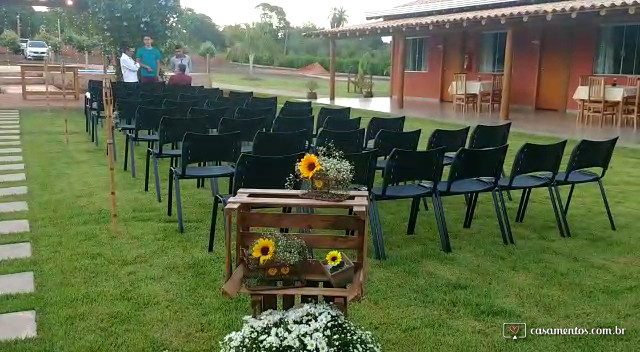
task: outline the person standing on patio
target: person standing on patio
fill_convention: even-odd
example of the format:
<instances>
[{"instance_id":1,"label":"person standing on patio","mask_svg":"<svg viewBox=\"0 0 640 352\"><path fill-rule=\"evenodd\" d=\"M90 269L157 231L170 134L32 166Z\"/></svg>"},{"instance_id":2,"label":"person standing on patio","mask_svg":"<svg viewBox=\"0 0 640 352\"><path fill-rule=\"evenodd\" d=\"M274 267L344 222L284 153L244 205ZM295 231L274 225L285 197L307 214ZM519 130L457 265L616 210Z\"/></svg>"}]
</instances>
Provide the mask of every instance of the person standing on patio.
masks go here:
<instances>
[{"instance_id":1,"label":"person standing on patio","mask_svg":"<svg viewBox=\"0 0 640 352\"><path fill-rule=\"evenodd\" d=\"M134 50L132 47L125 47L120 58L120 64L123 80L124 82L131 83L138 83L138 71L141 65L134 61L132 57Z\"/></svg>"},{"instance_id":2,"label":"person standing on patio","mask_svg":"<svg viewBox=\"0 0 640 352\"><path fill-rule=\"evenodd\" d=\"M150 35L143 36L144 46L140 48L136 51L136 61L143 68L141 71L141 83L156 82L160 80L159 70L160 66L160 61L162 58L160 51L156 48L152 46L153 40Z\"/></svg>"},{"instance_id":3,"label":"person standing on patio","mask_svg":"<svg viewBox=\"0 0 640 352\"><path fill-rule=\"evenodd\" d=\"M175 74L170 77L168 84L169 85L191 86L192 82L192 77L186 74L186 70L187 68L185 64L178 64L178 70Z\"/></svg>"},{"instance_id":4,"label":"person standing on patio","mask_svg":"<svg viewBox=\"0 0 640 352\"><path fill-rule=\"evenodd\" d=\"M180 45L175 45L175 55L170 58L169 64L169 68L173 73L178 73L178 65L182 64L186 65L186 70L185 74L189 75L192 70L192 62L190 56L184 53L184 48Z\"/></svg>"}]
</instances>

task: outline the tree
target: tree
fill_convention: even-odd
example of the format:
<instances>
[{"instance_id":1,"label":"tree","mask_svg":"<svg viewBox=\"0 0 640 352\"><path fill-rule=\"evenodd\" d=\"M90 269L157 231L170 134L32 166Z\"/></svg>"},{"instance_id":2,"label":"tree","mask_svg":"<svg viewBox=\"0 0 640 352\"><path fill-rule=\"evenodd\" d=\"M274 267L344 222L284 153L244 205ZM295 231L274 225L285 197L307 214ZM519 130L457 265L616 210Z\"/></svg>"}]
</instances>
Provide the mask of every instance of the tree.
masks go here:
<instances>
[{"instance_id":1,"label":"tree","mask_svg":"<svg viewBox=\"0 0 640 352\"><path fill-rule=\"evenodd\" d=\"M0 35L0 47L5 47L7 51L6 50L7 56L9 52L17 53L16 54L20 52L20 45L19 38L16 32L6 29Z\"/></svg>"},{"instance_id":2,"label":"tree","mask_svg":"<svg viewBox=\"0 0 640 352\"><path fill-rule=\"evenodd\" d=\"M199 55L205 57L206 57L206 66L207 64L206 72L209 73L210 71L210 59L211 57L215 57L216 53L216 49L215 45L211 42L210 41L206 41L200 46Z\"/></svg>"},{"instance_id":3,"label":"tree","mask_svg":"<svg viewBox=\"0 0 640 352\"><path fill-rule=\"evenodd\" d=\"M274 48L276 47L274 41L267 33L263 23L255 23L251 25L247 24L240 26L240 29L239 33L237 31L238 27L234 28L234 36L240 33L242 35L238 42L235 43L228 53L234 56L245 56L249 58L250 77L253 77L253 65L256 54L260 52L266 52L275 55Z\"/></svg>"},{"instance_id":4,"label":"tree","mask_svg":"<svg viewBox=\"0 0 640 352\"><path fill-rule=\"evenodd\" d=\"M213 22L211 18L205 14L197 13L192 9L186 8L181 11L176 22L176 27L180 33L179 38L174 38L185 44L196 48L203 42L209 41L216 47L221 48L225 46L225 40L224 36L217 25Z\"/></svg>"},{"instance_id":5,"label":"tree","mask_svg":"<svg viewBox=\"0 0 640 352\"><path fill-rule=\"evenodd\" d=\"M329 14L330 24L330 28L339 28L344 26L348 21L348 15L346 14L346 10L342 7L339 8L336 7L332 8L330 16Z\"/></svg>"},{"instance_id":6,"label":"tree","mask_svg":"<svg viewBox=\"0 0 640 352\"><path fill-rule=\"evenodd\" d=\"M98 48L100 44L98 40L95 38L88 37L83 35L77 35L73 33L67 33L64 38L64 43L71 46L79 52L84 53L85 61L85 66L88 66L88 57L89 53Z\"/></svg>"}]
</instances>

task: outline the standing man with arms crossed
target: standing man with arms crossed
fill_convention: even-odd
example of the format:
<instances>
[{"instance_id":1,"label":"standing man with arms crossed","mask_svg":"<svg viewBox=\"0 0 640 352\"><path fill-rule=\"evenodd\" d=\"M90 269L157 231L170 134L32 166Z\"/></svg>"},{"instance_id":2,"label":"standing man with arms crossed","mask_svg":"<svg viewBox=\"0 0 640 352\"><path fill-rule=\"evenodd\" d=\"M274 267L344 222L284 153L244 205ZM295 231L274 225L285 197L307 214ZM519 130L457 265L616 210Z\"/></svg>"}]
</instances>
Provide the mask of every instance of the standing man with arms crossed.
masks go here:
<instances>
[{"instance_id":1,"label":"standing man with arms crossed","mask_svg":"<svg viewBox=\"0 0 640 352\"><path fill-rule=\"evenodd\" d=\"M131 58L135 50L131 47L128 46L123 49L122 55L120 58L120 63L123 81L127 83L138 83L138 70L140 69L140 65Z\"/></svg>"},{"instance_id":2,"label":"standing man with arms crossed","mask_svg":"<svg viewBox=\"0 0 640 352\"><path fill-rule=\"evenodd\" d=\"M144 46L138 49L136 53L136 60L140 65L142 69L140 70L141 74L141 83L159 82L160 78L159 74L160 62L162 58L160 51L156 48L152 46L153 40L150 35L143 36Z\"/></svg>"}]
</instances>

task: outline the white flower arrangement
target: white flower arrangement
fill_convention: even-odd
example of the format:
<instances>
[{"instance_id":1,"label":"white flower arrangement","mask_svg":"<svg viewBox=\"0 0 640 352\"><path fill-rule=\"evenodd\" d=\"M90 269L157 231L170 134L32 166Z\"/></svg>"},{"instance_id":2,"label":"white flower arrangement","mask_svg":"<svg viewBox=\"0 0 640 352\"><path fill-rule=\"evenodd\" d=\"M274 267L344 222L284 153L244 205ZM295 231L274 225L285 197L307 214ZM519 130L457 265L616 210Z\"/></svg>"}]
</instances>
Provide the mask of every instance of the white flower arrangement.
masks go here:
<instances>
[{"instance_id":1,"label":"white flower arrangement","mask_svg":"<svg viewBox=\"0 0 640 352\"><path fill-rule=\"evenodd\" d=\"M362 330L346 319L342 313L333 306L325 304L304 304L285 311L268 310L256 318L248 316L244 318L245 324L241 330L229 334L220 342L221 352L287 352L291 351L334 352L380 352L381 348L370 332Z\"/></svg>"}]
</instances>

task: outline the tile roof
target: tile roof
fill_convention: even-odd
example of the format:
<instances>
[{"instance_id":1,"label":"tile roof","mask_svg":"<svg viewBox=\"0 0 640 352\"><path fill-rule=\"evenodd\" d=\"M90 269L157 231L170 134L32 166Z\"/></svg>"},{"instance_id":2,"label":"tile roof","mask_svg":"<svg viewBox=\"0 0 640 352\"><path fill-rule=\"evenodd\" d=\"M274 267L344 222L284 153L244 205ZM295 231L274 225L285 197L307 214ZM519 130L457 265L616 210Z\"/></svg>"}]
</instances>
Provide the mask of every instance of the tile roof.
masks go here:
<instances>
[{"instance_id":1,"label":"tile roof","mask_svg":"<svg viewBox=\"0 0 640 352\"><path fill-rule=\"evenodd\" d=\"M570 0L564 1L514 6L499 8L444 14L437 14L433 15L371 22L363 24L331 29L317 31L304 34L308 36L323 36L375 31L390 30L406 27L411 27L435 24L443 24L451 22L474 21L480 21L485 19L498 18L505 18L530 15L542 15L562 13L568 13L576 11L595 11L608 8L622 8L635 6L640 4L640 0Z\"/></svg>"}]
</instances>

